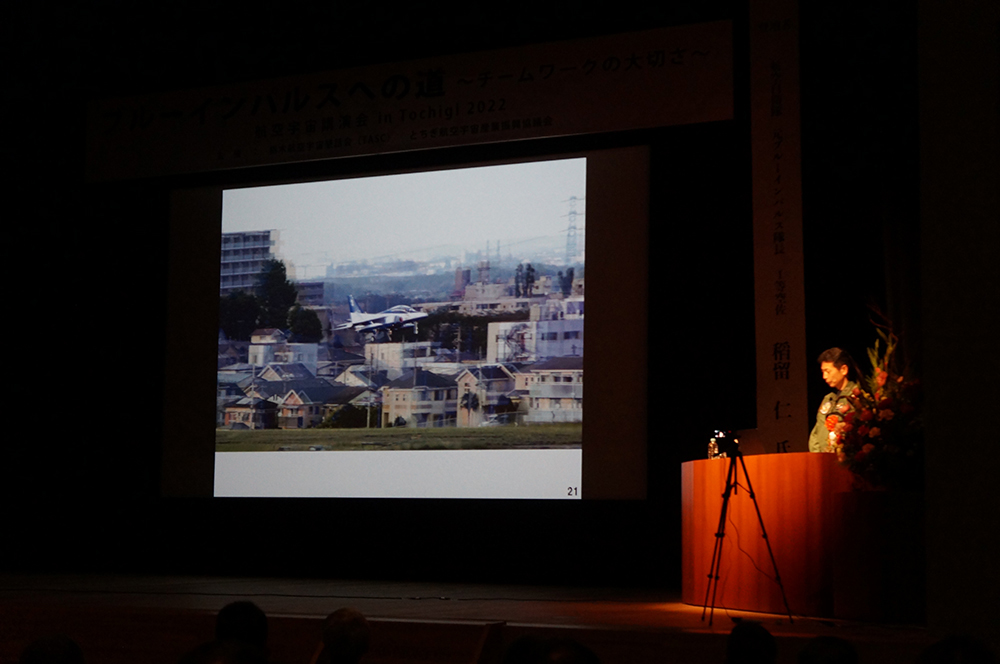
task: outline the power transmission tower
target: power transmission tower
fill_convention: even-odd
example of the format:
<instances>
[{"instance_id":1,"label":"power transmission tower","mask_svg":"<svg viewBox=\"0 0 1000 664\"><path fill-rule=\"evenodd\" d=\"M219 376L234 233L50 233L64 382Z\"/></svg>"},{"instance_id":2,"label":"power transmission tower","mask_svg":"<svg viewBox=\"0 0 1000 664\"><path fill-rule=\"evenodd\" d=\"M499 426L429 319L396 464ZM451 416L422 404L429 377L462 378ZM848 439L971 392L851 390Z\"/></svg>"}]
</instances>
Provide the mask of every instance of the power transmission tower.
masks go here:
<instances>
[{"instance_id":1,"label":"power transmission tower","mask_svg":"<svg viewBox=\"0 0 1000 664\"><path fill-rule=\"evenodd\" d=\"M569 203L568 223L567 233L566 256L565 263L567 266L572 264L577 255L577 232L576 219L578 214L576 210L576 202L582 200L586 199L582 197L570 196L569 200L563 201Z\"/></svg>"}]
</instances>

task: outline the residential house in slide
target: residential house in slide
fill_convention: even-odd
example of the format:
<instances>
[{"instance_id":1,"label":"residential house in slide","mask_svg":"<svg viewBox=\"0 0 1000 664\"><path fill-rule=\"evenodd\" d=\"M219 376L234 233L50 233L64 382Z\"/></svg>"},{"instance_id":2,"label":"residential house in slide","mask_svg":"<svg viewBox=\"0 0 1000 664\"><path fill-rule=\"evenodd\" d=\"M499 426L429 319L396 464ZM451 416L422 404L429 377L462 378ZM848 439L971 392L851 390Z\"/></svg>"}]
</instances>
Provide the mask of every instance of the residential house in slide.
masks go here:
<instances>
[{"instance_id":1,"label":"residential house in slide","mask_svg":"<svg viewBox=\"0 0 1000 664\"><path fill-rule=\"evenodd\" d=\"M278 426L284 429L315 427L330 413L335 412L348 404L361 405L370 398L367 388L329 385L325 388L315 388L293 389L281 398L279 405Z\"/></svg>"},{"instance_id":2,"label":"residential house in slide","mask_svg":"<svg viewBox=\"0 0 1000 664\"><path fill-rule=\"evenodd\" d=\"M583 357L559 357L527 367L533 376L529 386L529 410L525 419L527 423L582 422L583 418Z\"/></svg>"},{"instance_id":3,"label":"residential house in slide","mask_svg":"<svg viewBox=\"0 0 1000 664\"><path fill-rule=\"evenodd\" d=\"M511 395L515 389L515 378L514 371L500 364L494 364L468 368L461 372L456 379L458 390L459 407L457 425L461 427L477 426L483 422L489 420L499 412L508 412L516 409L511 400Z\"/></svg>"},{"instance_id":4,"label":"residential house in slide","mask_svg":"<svg viewBox=\"0 0 1000 664\"><path fill-rule=\"evenodd\" d=\"M382 387L382 426L395 426L400 418L407 426L418 427L432 427L455 426L457 411L457 386L454 379L417 368L410 370Z\"/></svg>"},{"instance_id":5,"label":"residential house in slide","mask_svg":"<svg viewBox=\"0 0 1000 664\"><path fill-rule=\"evenodd\" d=\"M227 425L225 413L228 406L246 397L245 389L249 386L252 380L252 368L247 372L230 371L217 371L216 410L216 427L222 427Z\"/></svg>"},{"instance_id":6,"label":"residential house in slide","mask_svg":"<svg viewBox=\"0 0 1000 664\"><path fill-rule=\"evenodd\" d=\"M275 428L276 422L277 404L271 401L257 397L248 396L226 405L224 412L224 427L238 429L268 429Z\"/></svg>"}]
</instances>

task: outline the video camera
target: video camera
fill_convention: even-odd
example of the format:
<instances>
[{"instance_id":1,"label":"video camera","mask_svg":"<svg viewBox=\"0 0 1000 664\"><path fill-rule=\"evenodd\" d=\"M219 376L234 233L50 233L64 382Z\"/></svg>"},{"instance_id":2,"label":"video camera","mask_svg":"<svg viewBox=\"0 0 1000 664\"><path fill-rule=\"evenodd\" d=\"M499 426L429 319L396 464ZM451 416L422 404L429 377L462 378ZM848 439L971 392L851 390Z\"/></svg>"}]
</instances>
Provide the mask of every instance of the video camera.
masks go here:
<instances>
[{"instance_id":1,"label":"video camera","mask_svg":"<svg viewBox=\"0 0 1000 664\"><path fill-rule=\"evenodd\" d=\"M709 442L708 449L708 459L718 458L735 457L739 452L739 440L732 431L715 430Z\"/></svg>"}]
</instances>

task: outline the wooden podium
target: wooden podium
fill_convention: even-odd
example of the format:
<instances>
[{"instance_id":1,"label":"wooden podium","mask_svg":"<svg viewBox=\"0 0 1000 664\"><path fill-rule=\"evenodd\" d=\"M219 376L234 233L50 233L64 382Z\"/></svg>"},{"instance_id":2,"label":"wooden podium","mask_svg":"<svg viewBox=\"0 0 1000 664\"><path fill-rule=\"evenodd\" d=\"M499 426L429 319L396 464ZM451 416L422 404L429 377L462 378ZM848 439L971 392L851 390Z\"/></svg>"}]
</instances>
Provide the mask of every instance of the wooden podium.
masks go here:
<instances>
[{"instance_id":1,"label":"wooden podium","mask_svg":"<svg viewBox=\"0 0 1000 664\"><path fill-rule=\"evenodd\" d=\"M839 465L834 454L788 453L784 454L744 456L745 463L793 615L833 617L834 552L841 520L834 508L834 494L851 489L851 473ZM739 487L730 498L715 607L781 614L786 613L753 503L747 491L742 467L737 463ZM682 463L682 600L691 605L704 605L709 571L730 459L702 460Z\"/></svg>"}]
</instances>

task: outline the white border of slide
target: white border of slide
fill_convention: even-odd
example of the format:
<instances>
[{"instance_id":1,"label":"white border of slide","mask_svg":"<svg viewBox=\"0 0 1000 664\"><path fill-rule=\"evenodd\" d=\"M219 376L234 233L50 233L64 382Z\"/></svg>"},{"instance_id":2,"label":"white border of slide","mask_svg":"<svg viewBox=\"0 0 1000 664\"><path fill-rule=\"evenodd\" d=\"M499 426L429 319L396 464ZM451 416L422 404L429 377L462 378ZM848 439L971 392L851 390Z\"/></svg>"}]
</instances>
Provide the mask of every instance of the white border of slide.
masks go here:
<instances>
[{"instance_id":1,"label":"white border of slide","mask_svg":"<svg viewBox=\"0 0 1000 664\"><path fill-rule=\"evenodd\" d=\"M533 450L305 451L219 452L215 454L215 497L435 498L492 499L577 499L581 498L582 450L540 449Z\"/></svg>"}]
</instances>

